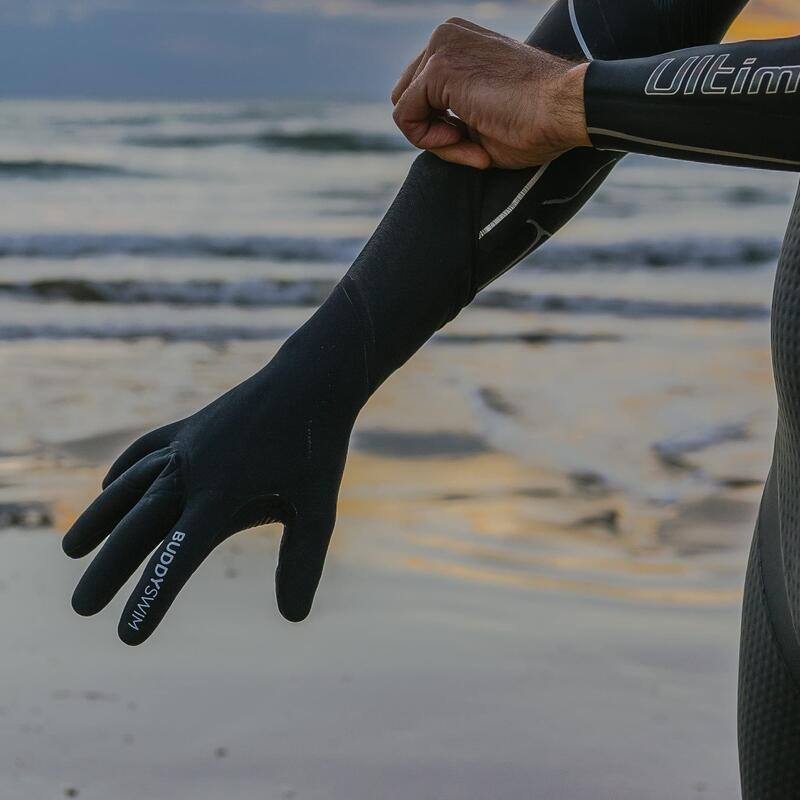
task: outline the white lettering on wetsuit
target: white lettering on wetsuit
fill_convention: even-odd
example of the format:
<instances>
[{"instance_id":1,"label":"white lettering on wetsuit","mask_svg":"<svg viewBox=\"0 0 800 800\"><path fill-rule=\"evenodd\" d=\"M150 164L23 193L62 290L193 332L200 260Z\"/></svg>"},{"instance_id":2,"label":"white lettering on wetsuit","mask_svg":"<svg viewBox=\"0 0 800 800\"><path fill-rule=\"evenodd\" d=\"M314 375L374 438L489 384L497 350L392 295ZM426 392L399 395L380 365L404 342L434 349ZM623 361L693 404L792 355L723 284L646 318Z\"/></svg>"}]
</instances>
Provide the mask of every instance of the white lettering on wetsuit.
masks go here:
<instances>
[{"instance_id":1,"label":"white lettering on wetsuit","mask_svg":"<svg viewBox=\"0 0 800 800\"><path fill-rule=\"evenodd\" d=\"M763 90L767 94L793 94L800 91L800 65L772 66L757 66L757 58L747 58L740 67L726 66L731 54L701 56L693 55L681 62L676 57L663 60L648 78L644 94L655 96L693 95L699 93L705 95L723 95L760 94ZM678 68L672 71L674 65Z\"/></svg>"},{"instance_id":2,"label":"white lettering on wetsuit","mask_svg":"<svg viewBox=\"0 0 800 800\"><path fill-rule=\"evenodd\" d=\"M164 580L186 534L179 531L175 531L160 556L154 568L152 575L131 615L132 619L128 622L128 626L139 632L139 626L144 620L151 606L161 589Z\"/></svg>"}]
</instances>

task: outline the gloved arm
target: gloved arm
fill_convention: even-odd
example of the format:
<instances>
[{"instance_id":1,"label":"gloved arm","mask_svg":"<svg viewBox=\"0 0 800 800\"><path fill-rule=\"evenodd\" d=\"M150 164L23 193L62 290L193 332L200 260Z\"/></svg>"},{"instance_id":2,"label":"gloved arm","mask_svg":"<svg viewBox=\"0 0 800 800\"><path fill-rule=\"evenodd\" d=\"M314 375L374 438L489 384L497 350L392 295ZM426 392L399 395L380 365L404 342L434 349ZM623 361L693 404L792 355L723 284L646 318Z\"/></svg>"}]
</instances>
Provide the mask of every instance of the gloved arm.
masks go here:
<instances>
[{"instance_id":1,"label":"gloved arm","mask_svg":"<svg viewBox=\"0 0 800 800\"><path fill-rule=\"evenodd\" d=\"M192 416L143 436L112 465L101 494L63 538L67 555L81 558L106 540L73 594L73 608L84 616L100 611L156 548L124 610L118 630L123 642L137 645L150 635L192 573L221 541L240 530L274 520L285 523L276 578L277 604L287 620L300 621L309 613L334 524L337 499L351 431L357 415L371 393L474 297L477 291L545 241L584 204L621 156L588 149L573 150L549 165L529 170L480 172L423 154L416 160L398 196L354 265L319 310L291 337L263 370ZM559 0L527 41L574 58L590 47L607 59L719 39L745 0Z\"/></svg>"},{"instance_id":2,"label":"gloved arm","mask_svg":"<svg viewBox=\"0 0 800 800\"><path fill-rule=\"evenodd\" d=\"M588 67L584 91L588 132L595 147L700 161L781 170L800 171L800 37L692 48L634 60L596 61Z\"/></svg>"}]
</instances>

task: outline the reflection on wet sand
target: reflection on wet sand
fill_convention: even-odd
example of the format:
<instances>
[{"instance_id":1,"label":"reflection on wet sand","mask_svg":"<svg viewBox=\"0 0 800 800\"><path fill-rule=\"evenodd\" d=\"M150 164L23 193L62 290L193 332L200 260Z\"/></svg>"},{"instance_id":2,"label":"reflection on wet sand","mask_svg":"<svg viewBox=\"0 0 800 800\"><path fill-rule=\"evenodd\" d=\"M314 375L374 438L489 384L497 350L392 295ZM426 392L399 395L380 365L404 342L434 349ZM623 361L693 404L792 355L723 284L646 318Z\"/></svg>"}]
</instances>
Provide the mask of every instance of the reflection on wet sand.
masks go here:
<instances>
[{"instance_id":1,"label":"reflection on wet sand","mask_svg":"<svg viewBox=\"0 0 800 800\"><path fill-rule=\"evenodd\" d=\"M579 580L541 575L527 575L499 571L486 567L480 567L409 556L403 560L404 565L411 569L451 578L531 589L558 590L587 595L600 595L611 598L660 604L713 605L722 605L740 602L741 593L730 590L680 589L640 587L629 587L594 581Z\"/></svg>"},{"instance_id":2,"label":"reflection on wet sand","mask_svg":"<svg viewBox=\"0 0 800 800\"><path fill-rule=\"evenodd\" d=\"M710 605L739 603L740 595L734 561L743 559L743 552L729 541L716 541L714 546L699 547L718 523L731 524L730 514L712 503L684 521L680 512L670 520L662 509L645 518L639 513L632 539L608 524L608 517L632 514L622 493L584 491L572 476L542 473L494 453L457 462L437 460L398 464L354 453L340 509L339 529L343 537L353 536L361 545L357 552L348 546L348 557L390 569L408 569L448 579L494 583L501 586L603 596L635 602ZM647 547L640 545L644 523L655 531L656 540ZM684 557L691 554L682 536L707 555L703 562ZM740 526L747 527L751 509L749 504L739 500ZM459 494L447 494L453 485L461 486ZM389 496L383 489L389 481L394 489Z\"/></svg>"}]
</instances>

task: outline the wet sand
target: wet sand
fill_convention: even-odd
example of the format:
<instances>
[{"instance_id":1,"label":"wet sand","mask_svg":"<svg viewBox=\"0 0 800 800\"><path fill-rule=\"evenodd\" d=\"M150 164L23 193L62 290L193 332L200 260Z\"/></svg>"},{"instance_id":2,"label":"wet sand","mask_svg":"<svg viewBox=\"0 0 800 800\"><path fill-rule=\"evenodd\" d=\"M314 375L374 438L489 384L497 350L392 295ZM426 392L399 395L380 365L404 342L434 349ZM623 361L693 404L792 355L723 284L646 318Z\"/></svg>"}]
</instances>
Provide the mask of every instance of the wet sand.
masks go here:
<instances>
[{"instance_id":1,"label":"wet sand","mask_svg":"<svg viewBox=\"0 0 800 800\"><path fill-rule=\"evenodd\" d=\"M58 537L94 494L107 464L136 433L186 414L260 367L280 342L232 342L220 348L194 342L30 341L0 346L6 389L0 430L1 622L5 645L0 674L0 795L7 797L158 797L359 800L418 798L614 800L736 797L735 682L741 580L761 486L769 459L774 414L766 320L651 322L502 313L484 309L471 313L432 343L374 397L360 419L347 469L333 551L312 619L296 627L281 621L274 608L272 581L278 530L260 529L230 540L193 580L155 637L137 650L120 645L114 634L124 595L93 621L72 616L67 600L83 566L61 556ZM554 339L525 338L531 330L560 334Z\"/></svg>"},{"instance_id":2,"label":"wet sand","mask_svg":"<svg viewBox=\"0 0 800 800\"><path fill-rule=\"evenodd\" d=\"M332 560L313 618L301 627L285 624L274 611L270 573L276 552L274 540L252 533L228 544L197 574L159 636L133 651L113 638L119 604L91 622L72 617L65 602L79 568L64 564L51 534L5 533L0 614L3 632L0 795L15 798L59 797L73 787L81 798L128 800L141 797L348 800L424 798L523 798L597 800L737 797L734 712L737 603L696 606L690 603L645 603L483 580L464 575L352 564L341 552ZM346 550L376 547L379 533L350 525Z\"/></svg>"}]
</instances>

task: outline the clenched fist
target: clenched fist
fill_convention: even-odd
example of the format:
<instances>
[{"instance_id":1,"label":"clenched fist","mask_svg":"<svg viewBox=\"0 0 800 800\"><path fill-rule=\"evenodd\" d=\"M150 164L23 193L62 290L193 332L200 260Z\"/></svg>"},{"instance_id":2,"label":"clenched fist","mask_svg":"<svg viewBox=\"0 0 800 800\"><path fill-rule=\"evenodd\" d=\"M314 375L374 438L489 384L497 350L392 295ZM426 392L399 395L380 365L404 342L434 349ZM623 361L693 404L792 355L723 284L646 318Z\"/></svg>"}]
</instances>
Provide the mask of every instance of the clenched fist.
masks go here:
<instances>
[{"instance_id":1,"label":"clenched fist","mask_svg":"<svg viewBox=\"0 0 800 800\"><path fill-rule=\"evenodd\" d=\"M409 141L418 148L429 150L445 160L482 169L493 166L510 169L530 167L551 161L574 147L591 146L587 131L583 99L583 86L587 65L566 60L461 19L454 18L436 28L424 50L406 69L392 92L395 122Z\"/></svg>"}]
</instances>

